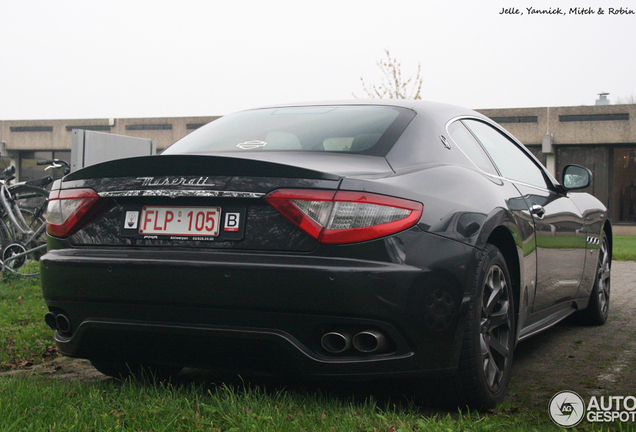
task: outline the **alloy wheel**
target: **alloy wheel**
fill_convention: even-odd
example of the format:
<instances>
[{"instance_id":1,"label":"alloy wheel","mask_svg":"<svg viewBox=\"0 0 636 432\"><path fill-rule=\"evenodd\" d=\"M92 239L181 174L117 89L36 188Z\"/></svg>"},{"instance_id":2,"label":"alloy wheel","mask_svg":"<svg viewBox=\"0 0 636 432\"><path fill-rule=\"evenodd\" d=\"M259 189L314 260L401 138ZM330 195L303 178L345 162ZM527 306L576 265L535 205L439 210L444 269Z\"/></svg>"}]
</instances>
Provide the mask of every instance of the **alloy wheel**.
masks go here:
<instances>
[{"instance_id":1,"label":"alloy wheel","mask_svg":"<svg viewBox=\"0 0 636 432\"><path fill-rule=\"evenodd\" d=\"M610 277L611 273L610 268L610 257L607 239L604 235L603 237L600 249L600 253L597 272L597 285L599 308L602 315L608 314L607 313L609 305L610 287Z\"/></svg>"},{"instance_id":2,"label":"alloy wheel","mask_svg":"<svg viewBox=\"0 0 636 432\"><path fill-rule=\"evenodd\" d=\"M509 289L503 269L497 265L493 265L490 269L484 283L482 302L480 326L480 347L483 372L486 383L492 392L498 392L507 369L510 365L512 345L511 339L512 323L510 315L511 307Z\"/></svg>"}]
</instances>

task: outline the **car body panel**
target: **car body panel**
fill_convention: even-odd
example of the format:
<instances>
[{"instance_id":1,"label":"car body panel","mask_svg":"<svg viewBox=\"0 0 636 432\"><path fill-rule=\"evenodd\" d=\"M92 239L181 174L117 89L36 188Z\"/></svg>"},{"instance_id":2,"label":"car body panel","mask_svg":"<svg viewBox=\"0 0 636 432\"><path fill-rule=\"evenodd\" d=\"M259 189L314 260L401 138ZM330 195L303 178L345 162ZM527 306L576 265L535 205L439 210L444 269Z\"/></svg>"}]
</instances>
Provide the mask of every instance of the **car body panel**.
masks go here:
<instances>
[{"instance_id":1,"label":"car body panel","mask_svg":"<svg viewBox=\"0 0 636 432\"><path fill-rule=\"evenodd\" d=\"M487 244L495 244L504 253L513 283L517 339L522 340L588 305L598 258L598 240L604 230L611 230L604 206L590 195L565 191L541 166L549 187L541 189L480 170L448 135L447 124L461 118L478 119L507 135L500 127L476 112L446 105L405 101L343 102L347 106L363 105L396 106L414 113L385 156L332 152L268 151L198 152L194 154L171 154L107 162L72 173L55 186L62 190L92 188L105 203L100 212L68 239L49 237L49 252L42 257L42 287L49 310L70 316L72 331L56 331L55 338L62 354L76 357L130 359L210 366L293 369L307 375L351 377L451 373L457 369L470 299L481 254ZM327 245L308 235L264 200L268 193L278 190L354 191L409 200L424 205L420 220L408 229L360 243ZM123 229L127 212L140 212L144 206L196 206L240 209L245 225L239 236L205 240L146 236ZM326 352L320 337L334 330L352 335L364 331L382 332L388 342L377 352ZM544 208L541 217L531 210L534 204ZM562 269L553 262L562 260L569 264Z\"/></svg>"},{"instance_id":2,"label":"car body panel","mask_svg":"<svg viewBox=\"0 0 636 432\"><path fill-rule=\"evenodd\" d=\"M177 327L196 324L207 328L223 327L231 333L242 328L264 331L287 316L301 316L285 331L301 342L304 351L312 351L317 358L319 333L328 327L365 328L357 322L374 321L374 328L399 328L401 337L394 342L402 349L383 356L385 360L411 358L415 349L435 353L432 357L410 359L401 371L405 372L412 368L415 361L421 363L417 370L451 368L449 362L456 347L439 347L439 340L454 339L455 327L443 323L455 322L459 317L463 296L454 287L465 283L457 280L457 268L472 251L459 243L431 235L429 242L441 251L425 268L399 263L347 259L349 247L341 247L335 257L258 254L241 254L239 261L228 253L191 251L176 251L120 252L64 249L52 249L43 260L46 270L42 281L49 308L61 307L83 325L86 319L103 315L129 322L166 321ZM419 242L410 240L423 234L416 228L405 233L399 238L384 239L375 248L383 247L387 262L401 250L408 254ZM439 290L453 299L444 315L433 309L427 314L421 307L421 297L432 297ZM65 340L60 349L68 356L91 356L79 342ZM425 328L429 320L436 332L413 332L413 322ZM163 307L165 315L153 315L151 306ZM148 315L140 314L139 305L147 305ZM306 329L303 323L307 319L314 321L314 326ZM71 339L83 340L80 328ZM270 321L251 319L261 315L269 316ZM178 301L171 299L174 289L179 291ZM194 309L208 312L195 318ZM91 315L91 309L110 308ZM76 268L68 273L68 262ZM313 366L303 372L313 374ZM127 309L123 305L137 305Z\"/></svg>"},{"instance_id":3,"label":"car body panel","mask_svg":"<svg viewBox=\"0 0 636 432\"><path fill-rule=\"evenodd\" d=\"M541 206L541 214L532 214L536 235L536 251L537 267L543 270L537 274L536 290L533 305L533 311L537 311L550 306L575 298L579 288L583 274L586 255L586 232L582 215L574 203L566 196L560 195L554 192L524 185L518 185L528 208L535 206ZM553 264L559 261L559 265Z\"/></svg>"}]
</instances>

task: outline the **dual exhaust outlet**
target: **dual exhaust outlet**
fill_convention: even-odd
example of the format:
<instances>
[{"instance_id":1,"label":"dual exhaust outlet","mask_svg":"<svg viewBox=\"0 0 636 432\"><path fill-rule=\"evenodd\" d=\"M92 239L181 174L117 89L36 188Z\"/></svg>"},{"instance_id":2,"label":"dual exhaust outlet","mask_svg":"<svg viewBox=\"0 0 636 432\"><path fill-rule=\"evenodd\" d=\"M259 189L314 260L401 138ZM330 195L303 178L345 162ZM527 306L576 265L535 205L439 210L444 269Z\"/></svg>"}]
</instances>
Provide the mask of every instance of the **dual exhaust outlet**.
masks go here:
<instances>
[{"instance_id":1,"label":"dual exhaust outlet","mask_svg":"<svg viewBox=\"0 0 636 432\"><path fill-rule=\"evenodd\" d=\"M386 351L388 346L387 339L383 333L375 330L367 330L356 333L353 337L349 332L343 332L335 331L324 334L321 339L321 345L324 350L333 354L338 354L346 352L352 347L360 353L367 354L378 354Z\"/></svg>"},{"instance_id":2,"label":"dual exhaust outlet","mask_svg":"<svg viewBox=\"0 0 636 432\"><path fill-rule=\"evenodd\" d=\"M324 334L321 339L321 345L324 350L333 354L338 354L346 352L352 347L359 352L365 354L375 354L385 352L388 346L386 336L381 332L374 330L367 330L356 333L353 338L349 332L341 332L335 331ZM72 328L70 318L64 313L57 313L49 312L45 314L45 322L47 326L62 333L70 334Z\"/></svg>"},{"instance_id":3,"label":"dual exhaust outlet","mask_svg":"<svg viewBox=\"0 0 636 432\"><path fill-rule=\"evenodd\" d=\"M66 314L62 313L57 313L49 312L45 314L45 322L51 329L59 331L61 333L65 333L67 334L71 333L72 328L71 324L70 319Z\"/></svg>"}]
</instances>

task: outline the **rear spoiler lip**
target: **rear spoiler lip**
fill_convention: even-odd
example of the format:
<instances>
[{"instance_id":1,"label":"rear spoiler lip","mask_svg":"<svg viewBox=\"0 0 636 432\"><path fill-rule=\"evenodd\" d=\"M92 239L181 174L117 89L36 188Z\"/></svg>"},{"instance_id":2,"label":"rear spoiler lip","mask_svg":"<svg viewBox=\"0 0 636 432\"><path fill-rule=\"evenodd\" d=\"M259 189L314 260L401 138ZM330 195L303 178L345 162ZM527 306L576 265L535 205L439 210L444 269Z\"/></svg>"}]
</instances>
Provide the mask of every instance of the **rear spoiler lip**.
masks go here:
<instances>
[{"instance_id":1,"label":"rear spoiler lip","mask_svg":"<svg viewBox=\"0 0 636 432\"><path fill-rule=\"evenodd\" d=\"M339 181L342 176L315 170L275 162L215 155L155 155L113 160L89 166L74 172L64 177L63 182L100 178L156 176L225 176L273 177L298 178Z\"/></svg>"}]
</instances>

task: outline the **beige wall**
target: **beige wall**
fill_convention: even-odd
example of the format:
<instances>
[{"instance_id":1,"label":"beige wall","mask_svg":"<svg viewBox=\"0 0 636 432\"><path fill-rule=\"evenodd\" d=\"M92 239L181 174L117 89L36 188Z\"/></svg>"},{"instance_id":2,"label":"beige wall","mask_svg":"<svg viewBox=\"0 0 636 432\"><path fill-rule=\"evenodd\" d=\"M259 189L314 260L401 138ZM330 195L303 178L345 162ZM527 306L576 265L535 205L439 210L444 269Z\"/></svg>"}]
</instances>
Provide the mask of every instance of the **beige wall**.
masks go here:
<instances>
[{"instance_id":1,"label":"beige wall","mask_svg":"<svg viewBox=\"0 0 636 432\"><path fill-rule=\"evenodd\" d=\"M616 105L561 107L525 108L497 109L481 109L477 111L489 117L538 116L538 123L502 123L502 126L526 145L541 145L543 134L552 134L554 145L581 144L629 144L636 143L636 105L630 104L628 105ZM587 121L561 122L558 116L567 115L580 115L590 114L594 115L605 114L629 114L629 120Z\"/></svg>"},{"instance_id":2,"label":"beige wall","mask_svg":"<svg viewBox=\"0 0 636 432\"><path fill-rule=\"evenodd\" d=\"M553 135L553 143L557 145L580 144L636 144L636 104L624 105L525 108L481 109L477 110L488 117L504 117L537 116L537 123L501 123L504 127L526 145L540 145L544 134L549 133ZM31 120L0 121L0 141L6 142L6 149L10 151L29 150L71 150L71 131L67 127L100 126L109 127L102 132L152 139L156 141L158 150L162 150L194 129L188 129L188 124L204 124L219 118L219 116L200 116L196 117L103 119ZM559 122L559 116L579 114L629 114L628 120ZM172 129L162 130L132 130L125 127L133 125L165 125L172 125ZM51 132L23 132L11 131L11 128L32 126L53 127Z\"/></svg>"},{"instance_id":3,"label":"beige wall","mask_svg":"<svg viewBox=\"0 0 636 432\"><path fill-rule=\"evenodd\" d=\"M158 150L164 149L177 140L195 129L188 129L188 125L199 124L204 124L219 118L219 116L202 116L198 117L158 118L97 119L40 120L0 121L0 141L6 142L6 149L10 151L31 150L71 150L72 132L69 127L80 128L90 126L97 126L108 127L101 132L152 139L156 141ZM171 125L171 129L159 130L148 129L142 130L131 130L126 127L137 125ZM21 132L14 129L25 127L51 127L52 131L37 131Z\"/></svg>"}]
</instances>

